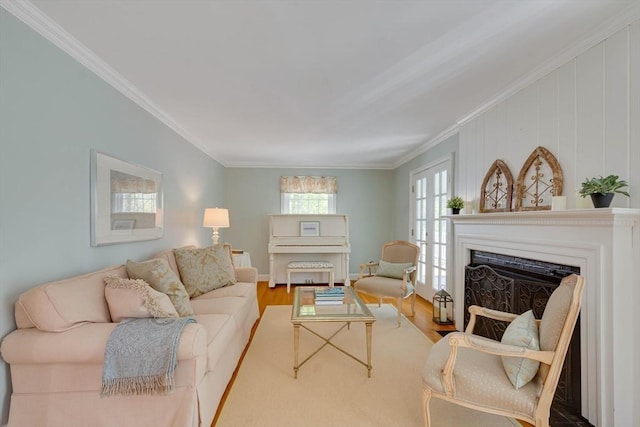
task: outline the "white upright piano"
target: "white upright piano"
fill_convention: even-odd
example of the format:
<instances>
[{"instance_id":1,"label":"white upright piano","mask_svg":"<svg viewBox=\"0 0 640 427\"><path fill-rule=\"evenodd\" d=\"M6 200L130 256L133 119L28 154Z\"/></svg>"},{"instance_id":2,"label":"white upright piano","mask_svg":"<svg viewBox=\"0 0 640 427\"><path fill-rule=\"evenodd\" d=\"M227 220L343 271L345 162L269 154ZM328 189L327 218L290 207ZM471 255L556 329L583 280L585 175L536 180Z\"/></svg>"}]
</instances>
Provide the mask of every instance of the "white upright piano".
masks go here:
<instances>
[{"instance_id":1,"label":"white upright piano","mask_svg":"<svg viewBox=\"0 0 640 427\"><path fill-rule=\"evenodd\" d=\"M286 284L286 265L292 261L325 261L333 263L335 270L335 282L349 286L349 256L350 250L348 220L347 215L309 215L281 214L279 215L270 215L270 236L268 249L269 257L269 287L273 288L277 283ZM292 278L293 283L304 283L303 276L297 275Z\"/></svg>"}]
</instances>

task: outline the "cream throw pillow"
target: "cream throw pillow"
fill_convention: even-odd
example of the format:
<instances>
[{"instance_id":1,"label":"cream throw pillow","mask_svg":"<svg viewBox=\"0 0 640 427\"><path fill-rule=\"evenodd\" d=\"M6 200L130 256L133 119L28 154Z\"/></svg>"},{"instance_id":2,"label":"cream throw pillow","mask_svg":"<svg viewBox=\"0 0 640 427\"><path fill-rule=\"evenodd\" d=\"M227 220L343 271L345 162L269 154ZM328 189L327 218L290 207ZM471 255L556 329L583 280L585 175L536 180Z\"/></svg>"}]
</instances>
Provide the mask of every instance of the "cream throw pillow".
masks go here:
<instances>
[{"instance_id":1,"label":"cream throw pillow","mask_svg":"<svg viewBox=\"0 0 640 427\"><path fill-rule=\"evenodd\" d=\"M166 260L157 258L142 262L136 262L128 260L126 266L129 277L135 279L141 279L145 281L155 290L167 295L173 304L180 317L185 317L195 315L190 303L189 296L186 291L183 284L170 267Z\"/></svg>"},{"instance_id":2,"label":"cream throw pillow","mask_svg":"<svg viewBox=\"0 0 640 427\"><path fill-rule=\"evenodd\" d=\"M193 298L219 288L235 284L235 272L232 263L229 249L225 246L217 246L219 247L193 248L182 248L174 250L175 259L182 279L187 292L191 298Z\"/></svg>"},{"instance_id":3,"label":"cream throw pillow","mask_svg":"<svg viewBox=\"0 0 640 427\"><path fill-rule=\"evenodd\" d=\"M403 273L405 269L413 266L413 263L393 263L380 260L378 267L376 271L376 276L386 277L390 278L401 279L403 278Z\"/></svg>"},{"instance_id":4,"label":"cream throw pillow","mask_svg":"<svg viewBox=\"0 0 640 427\"><path fill-rule=\"evenodd\" d=\"M501 342L505 344L523 347L534 350L540 350L539 341L538 326L532 311L529 310L516 318L509 324L504 333ZM515 357L502 356L502 364L509 379L516 389L525 385L534 378L540 366L540 362L530 359Z\"/></svg>"},{"instance_id":5,"label":"cream throw pillow","mask_svg":"<svg viewBox=\"0 0 640 427\"><path fill-rule=\"evenodd\" d=\"M141 279L130 279L111 276L104 278L105 285L105 295L113 322L119 322L126 318L175 318L179 317L176 310L168 296L151 288L148 283Z\"/></svg>"}]
</instances>

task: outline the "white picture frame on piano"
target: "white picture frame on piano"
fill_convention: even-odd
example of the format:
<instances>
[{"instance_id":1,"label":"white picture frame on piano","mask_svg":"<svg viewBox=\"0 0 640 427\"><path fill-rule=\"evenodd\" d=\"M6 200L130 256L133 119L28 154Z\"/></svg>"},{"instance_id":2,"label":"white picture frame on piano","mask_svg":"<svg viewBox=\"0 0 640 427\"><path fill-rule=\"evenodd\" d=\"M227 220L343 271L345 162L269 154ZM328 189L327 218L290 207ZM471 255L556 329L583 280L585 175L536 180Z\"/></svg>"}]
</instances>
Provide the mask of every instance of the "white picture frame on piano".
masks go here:
<instances>
[{"instance_id":1,"label":"white picture frame on piano","mask_svg":"<svg viewBox=\"0 0 640 427\"><path fill-rule=\"evenodd\" d=\"M300 237L314 237L320 235L320 221L300 221Z\"/></svg>"}]
</instances>

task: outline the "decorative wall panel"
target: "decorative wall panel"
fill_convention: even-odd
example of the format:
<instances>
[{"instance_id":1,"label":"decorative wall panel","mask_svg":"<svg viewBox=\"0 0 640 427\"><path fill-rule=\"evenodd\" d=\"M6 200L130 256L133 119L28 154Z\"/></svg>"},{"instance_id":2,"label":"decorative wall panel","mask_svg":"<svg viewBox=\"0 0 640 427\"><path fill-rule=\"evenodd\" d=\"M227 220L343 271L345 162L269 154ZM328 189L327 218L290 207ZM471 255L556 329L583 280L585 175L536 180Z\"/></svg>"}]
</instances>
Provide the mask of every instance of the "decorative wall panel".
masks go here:
<instances>
[{"instance_id":1,"label":"decorative wall panel","mask_svg":"<svg viewBox=\"0 0 640 427\"><path fill-rule=\"evenodd\" d=\"M575 194L585 177L614 173L629 182L631 188L640 188L640 169L633 166L640 161L640 103L627 100L640 100L640 21L637 20L612 35L529 85L496 103L490 108L471 117L460 125L459 146L456 168L456 193L469 201L475 199L479 205L481 195L478 188L489 166L498 157L513 168L523 164L532 147L544 146L552 152L562 166L564 194L567 198L567 209L585 209L584 200ZM612 207L640 208L640 197L614 198Z\"/></svg>"}]
</instances>

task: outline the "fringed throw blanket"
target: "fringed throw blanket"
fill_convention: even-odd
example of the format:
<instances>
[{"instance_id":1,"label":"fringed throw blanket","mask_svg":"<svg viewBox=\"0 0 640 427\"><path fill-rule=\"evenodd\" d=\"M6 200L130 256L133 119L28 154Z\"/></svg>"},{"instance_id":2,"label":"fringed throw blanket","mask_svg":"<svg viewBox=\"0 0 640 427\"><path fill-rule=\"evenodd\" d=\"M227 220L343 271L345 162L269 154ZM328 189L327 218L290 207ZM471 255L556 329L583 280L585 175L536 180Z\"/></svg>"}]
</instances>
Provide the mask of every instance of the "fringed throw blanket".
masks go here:
<instances>
[{"instance_id":1,"label":"fringed throw blanket","mask_svg":"<svg viewBox=\"0 0 640 427\"><path fill-rule=\"evenodd\" d=\"M118 324L109 337L105 351L101 396L156 394L166 394L174 390L174 381L173 376L177 361L177 349L182 331L188 323L195 322L193 318L146 318L142 319L127 319Z\"/></svg>"}]
</instances>

